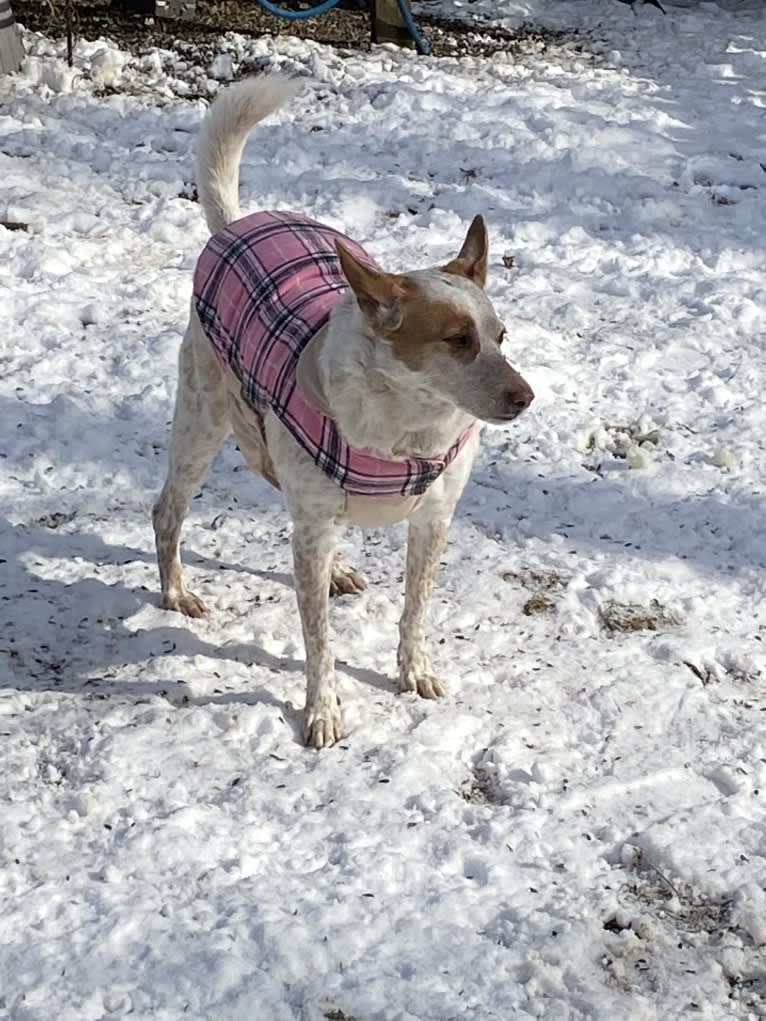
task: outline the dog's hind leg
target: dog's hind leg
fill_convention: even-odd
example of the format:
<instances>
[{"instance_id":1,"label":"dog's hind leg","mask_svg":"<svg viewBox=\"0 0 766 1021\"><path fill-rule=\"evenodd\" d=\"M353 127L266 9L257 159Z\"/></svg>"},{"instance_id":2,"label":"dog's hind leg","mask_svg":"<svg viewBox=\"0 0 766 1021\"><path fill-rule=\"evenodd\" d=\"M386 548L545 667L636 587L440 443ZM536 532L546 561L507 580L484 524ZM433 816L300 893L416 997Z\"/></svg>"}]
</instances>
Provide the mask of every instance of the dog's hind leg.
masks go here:
<instances>
[{"instance_id":1,"label":"dog's hind leg","mask_svg":"<svg viewBox=\"0 0 766 1021\"><path fill-rule=\"evenodd\" d=\"M163 608L179 611L191 617L199 617L206 612L204 602L186 588L179 552L181 527L191 498L231 429L226 388L221 370L193 312L192 317L180 349L178 387L170 441L168 474L165 484L153 510L153 521L161 587Z\"/></svg>"},{"instance_id":2,"label":"dog's hind leg","mask_svg":"<svg viewBox=\"0 0 766 1021\"><path fill-rule=\"evenodd\" d=\"M332 564L330 582L330 597L359 594L366 589L367 583L366 579L342 559L340 553L336 553Z\"/></svg>"}]
</instances>

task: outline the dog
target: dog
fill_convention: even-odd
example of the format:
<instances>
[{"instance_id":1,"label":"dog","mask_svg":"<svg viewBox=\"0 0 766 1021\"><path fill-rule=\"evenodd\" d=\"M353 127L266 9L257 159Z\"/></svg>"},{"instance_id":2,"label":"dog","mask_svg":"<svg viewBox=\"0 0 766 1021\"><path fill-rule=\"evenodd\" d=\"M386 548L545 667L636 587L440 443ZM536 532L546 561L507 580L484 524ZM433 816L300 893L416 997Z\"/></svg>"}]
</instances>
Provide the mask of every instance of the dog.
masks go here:
<instances>
[{"instance_id":1,"label":"dog","mask_svg":"<svg viewBox=\"0 0 766 1021\"><path fill-rule=\"evenodd\" d=\"M506 334L485 291L488 257L487 227L483 216L474 217L458 255L445 265L400 274L382 271L356 242L297 213L263 212L241 218L238 195L240 157L252 127L295 95L297 82L276 73L239 82L219 92L203 121L198 146L196 187L212 235L197 264L190 320L180 348L178 389L170 439L167 479L152 512L163 606L195 618L206 612L203 602L186 587L179 552L181 527L190 500L227 436L233 432L248 465L281 490L292 524L294 577L305 647L306 697L302 733L305 744L318 749L335 744L344 734L329 632L329 594L361 591L366 581L338 558L335 547L339 528L350 524L373 528L408 520L405 597L398 642L399 690L431 699L445 695L444 686L431 670L426 637L426 614L450 523L477 453L481 423L509 424L532 403L533 390L500 351Z\"/></svg>"}]
</instances>

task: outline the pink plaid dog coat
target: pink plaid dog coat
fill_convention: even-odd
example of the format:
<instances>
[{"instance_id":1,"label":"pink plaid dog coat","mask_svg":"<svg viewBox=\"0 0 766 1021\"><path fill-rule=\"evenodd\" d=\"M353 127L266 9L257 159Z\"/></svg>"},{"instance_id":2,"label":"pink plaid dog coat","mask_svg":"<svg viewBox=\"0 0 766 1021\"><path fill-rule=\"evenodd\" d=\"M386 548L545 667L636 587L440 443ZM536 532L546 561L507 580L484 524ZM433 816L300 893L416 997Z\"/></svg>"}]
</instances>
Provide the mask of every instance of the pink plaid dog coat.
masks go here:
<instances>
[{"instance_id":1,"label":"pink plaid dog coat","mask_svg":"<svg viewBox=\"0 0 766 1021\"><path fill-rule=\"evenodd\" d=\"M298 357L314 335L322 328L348 285L340 266L334 240L341 239L351 252L372 266L374 262L360 246L336 231L294 213L257 212L230 225L210 238L198 261L194 277L193 300L202 325L222 366L232 370L241 383L242 398L262 418L270 407L319 468L350 495L369 497L418 496L426 491L458 454L472 433L469 427L442 457L430 459L394 459L346 444L333 419L312 404L297 384Z\"/></svg>"}]
</instances>

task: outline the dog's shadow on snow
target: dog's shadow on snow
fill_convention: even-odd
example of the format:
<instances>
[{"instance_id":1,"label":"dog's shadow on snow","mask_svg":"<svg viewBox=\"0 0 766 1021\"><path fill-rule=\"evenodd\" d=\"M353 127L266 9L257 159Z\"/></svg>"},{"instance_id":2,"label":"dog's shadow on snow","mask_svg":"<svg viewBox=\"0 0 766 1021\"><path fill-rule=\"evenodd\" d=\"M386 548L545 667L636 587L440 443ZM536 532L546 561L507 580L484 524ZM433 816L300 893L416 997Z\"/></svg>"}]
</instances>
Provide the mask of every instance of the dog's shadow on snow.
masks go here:
<instances>
[{"instance_id":1,"label":"dog's shadow on snow","mask_svg":"<svg viewBox=\"0 0 766 1021\"><path fill-rule=\"evenodd\" d=\"M299 738L302 703L298 706L275 693L298 680L302 694L304 660L272 654L252 641L220 643L213 634L208 641L204 632L216 627L215 617L197 622L159 609L158 587L105 582L96 575L128 563L146 566L154 577L154 555L145 550L107 544L97 534L0 523L2 547L16 554L3 564L4 580L0 582L1 621L0 662L7 661L4 687L27 692L53 691L95 698L126 698L132 701L162 699L177 707L242 704L273 706ZM222 563L187 550L185 560L208 569L243 572L263 582L272 593L292 589L292 578L287 574ZM86 560L92 575L70 582L45 577L45 562L64 558ZM377 672L337 662L339 673L393 695L393 682ZM196 675L205 670L211 681L202 694L184 679L185 665L202 656L208 663L191 667ZM153 609L169 623L125 624L146 610L154 618ZM227 680L227 664L245 667ZM134 666L134 680L125 678ZM298 625L297 608L290 606Z\"/></svg>"},{"instance_id":2,"label":"dog's shadow on snow","mask_svg":"<svg viewBox=\"0 0 766 1021\"><path fill-rule=\"evenodd\" d=\"M212 591L227 589L227 573L238 573L236 613L213 610L211 618L195 621L160 610L154 553L146 549L107 542L94 530L73 531L77 519L13 525L0 520L0 685L21 691L70 693L88 698L159 699L178 707L234 704L271 706L299 738L304 666L302 659L271 653L253 641L225 640L227 624L241 629L249 617L257 625L259 609L278 604L280 613L290 613L299 636L299 622L289 574L228 563L186 547L183 560L211 578ZM467 522L513 551L520 537L547 540L562 535L574 551L597 551L612 558L651 562L685 561L688 568L726 580L766 566L766 534L762 527L766 498L763 492L722 491L720 470L711 470L709 491L682 496L648 474L620 472L602 477L586 470L555 475L542 465L493 459L491 451L480 459L458 512L457 530ZM395 692L391 679L377 672L338 662L339 673L389 696ZM563 555L560 543L550 549L557 563ZM251 589L241 585L242 576L254 579Z\"/></svg>"}]
</instances>

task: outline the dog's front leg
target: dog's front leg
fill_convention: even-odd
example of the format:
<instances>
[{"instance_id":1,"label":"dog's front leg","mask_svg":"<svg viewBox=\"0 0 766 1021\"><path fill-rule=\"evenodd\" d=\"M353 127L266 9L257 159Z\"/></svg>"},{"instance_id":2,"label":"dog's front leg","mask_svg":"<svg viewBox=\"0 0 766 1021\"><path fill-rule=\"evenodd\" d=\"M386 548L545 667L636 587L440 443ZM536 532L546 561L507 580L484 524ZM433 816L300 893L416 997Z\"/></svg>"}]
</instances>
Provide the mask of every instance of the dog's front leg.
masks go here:
<instances>
[{"instance_id":1,"label":"dog's front leg","mask_svg":"<svg viewBox=\"0 0 766 1021\"><path fill-rule=\"evenodd\" d=\"M305 744L319 749L334 744L342 735L342 720L339 700L336 691L334 658L331 649L329 627L329 593L330 579L335 553L335 526L330 523L323 526L316 523L295 522L293 540L294 575L305 646L307 690L302 733Z\"/></svg>"},{"instance_id":2,"label":"dog's front leg","mask_svg":"<svg viewBox=\"0 0 766 1021\"><path fill-rule=\"evenodd\" d=\"M406 570L405 604L399 627L400 635L398 654L399 676L399 687L402 692L416 692L423 698L438 698L445 694L444 686L432 673L428 654L425 629L428 605L433 590L441 555L447 542L448 520L429 518L425 520L414 518L409 523Z\"/></svg>"}]
</instances>

